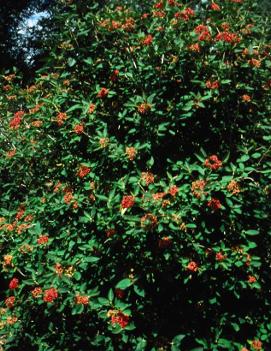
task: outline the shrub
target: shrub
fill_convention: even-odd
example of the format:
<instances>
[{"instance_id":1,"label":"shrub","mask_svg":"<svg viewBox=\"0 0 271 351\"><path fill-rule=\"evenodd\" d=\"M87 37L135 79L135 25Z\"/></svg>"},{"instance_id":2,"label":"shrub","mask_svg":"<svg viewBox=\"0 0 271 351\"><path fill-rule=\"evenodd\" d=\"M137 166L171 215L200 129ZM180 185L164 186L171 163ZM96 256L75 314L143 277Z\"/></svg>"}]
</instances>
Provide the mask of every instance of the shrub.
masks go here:
<instances>
[{"instance_id":1,"label":"shrub","mask_svg":"<svg viewBox=\"0 0 271 351\"><path fill-rule=\"evenodd\" d=\"M271 340L270 306L271 264L269 215L270 209L270 49L267 26L262 18L258 16L253 1L230 0L184 5L172 0L142 4L138 2L112 1L102 7L91 1L60 2L56 22L60 30L51 41L51 55L30 86L23 86L19 73L2 75L0 146L1 150L0 250L2 263L1 308L1 341L6 350L68 351L73 350L198 350L268 350Z\"/></svg>"}]
</instances>

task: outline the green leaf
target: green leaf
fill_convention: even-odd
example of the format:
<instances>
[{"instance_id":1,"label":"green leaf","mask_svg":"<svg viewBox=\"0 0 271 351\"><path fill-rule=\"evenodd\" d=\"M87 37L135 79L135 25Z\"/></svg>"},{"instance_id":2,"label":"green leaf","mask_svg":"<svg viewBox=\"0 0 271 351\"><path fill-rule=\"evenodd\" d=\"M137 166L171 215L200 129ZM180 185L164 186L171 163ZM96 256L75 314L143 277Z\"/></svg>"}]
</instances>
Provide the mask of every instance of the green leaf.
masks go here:
<instances>
[{"instance_id":1,"label":"green leaf","mask_svg":"<svg viewBox=\"0 0 271 351\"><path fill-rule=\"evenodd\" d=\"M231 341L230 341L226 339L222 338L218 340L218 345L224 348L224 347L228 349L226 350L230 350L231 348Z\"/></svg>"},{"instance_id":2,"label":"green leaf","mask_svg":"<svg viewBox=\"0 0 271 351\"><path fill-rule=\"evenodd\" d=\"M130 279L126 278L122 280L116 285L116 288L123 289L123 290L131 286L133 283Z\"/></svg>"},{"instance_id":3,"label":"green leaf","mask_svg":"<svg viewBox=\"0 0 271 351\"><path fill-rule=\"evenodd\" d=\"M108 295L108 299L111 303L112 302L114 298L114 294L112 289L110 289Z\"/></svg>"},{"instance_id":4,"label":"green leaf","mask_svg":"<svg viewBox=\"0 0 271 351\"><path fill-rule=\"evenodd\" d=\"M101 259L99 257L91 256L89 257L84 258L84 261L87 262L91 263L95 263Z\"/></svg>"},{"instance_id":5,"label":"green leaf","mask_svg":"<svg viewBox=\"0 0 271 351\"><path fill-rule=\"evenodd\" d=\"M255 236L253 235L258 235L259 234L259 230L253 229L251 229L244 232L248 235Z\"/></svg>"},{"instance_id":6,"label":"green leaf","mask_svg":"<svg viewBox=\"0 0 271 351\"><path fill-rule=\"evenodd\" d=\"M98 297L98 303L103 306L109 306L110 304L109 300L105 298L101 297Z\"/></svg>"},{"instance_id":7,"label":"green leaf","mask_svg":"<svg viewBox=\"0 0 271 351\"><path fill-rule=\"evenodd\" d=\"M253 153L252 156L254 159L260 158L261 156L261 154L259 153Z\"/></svg>"},{"instance_id":8,"label":"green leaf","mask_svg":"<svg viewBox=\"0 0 271 351\"><path fill-rule=\"evenodd\" d=\"M240 160L241 162L245 162L250 159L249 155L243 155Z\"/></svg>"},{"instance_id":9,"label":"green leaf","mask_svg":"<svg viewBox=\"0 0 271 351\"><path fill-rule=\"evenodd\" d=\"M186 224L187 229L188 228L192 228L191 229L197 228L196 224L192 223L190 223Z\"/></svg>"},{"instance_id":10,"label":"green leaf","mask_svg":"<svg viewBox=\"0 0 271 351\"><path fill-rule=\"evenodd\" d=\"M81 273L77 271L76 271L73 276L76 281L79 281L81 278Z\"/></svg>"},{"instance_id":11,"label":"green leaf","mask_svg":"<svg viewBox=\"0 0 271 351\"><path fill-rule=\"evenodd\" d=\"M129 331L133 330L137 329L136 328L133 322L129 323L125 328L125 330L129 330Z\"/></svg>"},{"instance_id":12,"label":"green leaf","mask_svg":"<svg viewBox=\"0 0 271 351\"><path fill-rule=\"evenodd\" d=\"M197 158L197 159L203 163L205 160L205 158L200 155L196 154L194 154Z\"/></svg>"},{"instance_id":13,"label":"green leaf","mask_svg":"<svg viewBox=\"0 0 271 351\"><path fill-rule=\"evenodd\" d=\"M77 305L73 307L72 310L72 315L80 314L82 313L84 309L84 305Z\"/></svg>"},{"instance_id":14,"label":"green leaf","mask_svg":"<svg viewBox=\"0 0 271 351\"><path fill-rule=\"evenodd\" d=\"M147 345L147 341L145 339L141 338L137 339L139 340L136 347L135 351L144 351Z\"/></svg>"},{"instance_id":15,"label":"green leaf","mask_svg":"<svg viewBox=\"0 0 271 351\"><path fill-rule=\"evenodd\" d=\"M144 289L142 289L136 285L134 285L134 290L137 295L141 297L145 297L145 293Z\"/></svg>"},{"instance_id":16,"label":"green leaf","mask_svg":"<svg viewBox=\"0 0 271 351\"><path fill-rule=\"evenodd\" d=\"M225 80L221 80L221 84L227 84L231 83L231 80L229 79L223 79Z\"/></svg>"},{"instance_id":17,"label":"green leaf","mask_svg":"<svg viewBox=\"0 0 271 351\"><path fill-rule=\"evenodd\" d=\"M34 226L30 228L29 232L32 233L39 235L41 235L43 230L42 230L40 222L36 222Z\"/></svg>"},{"instance_id":18,"label":"green leaf","mask_svg":"<svg viewBox=\"0 0 271 351\"><path fill-rule=\"evenodd\" d=\"M217 303L217 299L215 296L213 299L212 297L209 301L210 304L216 304Z\"/></svg>"},{"instance_id":19,"label":"green leaf","mask_svg":"<svg viewBox=\"0 0 271 351\"><path fill-rule=\"evenodd\" d=\"M121 326L120 326L117 324L115 324L114 327L112 325L111 330L113 334L118 334L122 332L122 330Z\"/></svg>"},{"instance_id":20,"label":"green leaf","mask_svg":"<svg viewBox=\"0 0 271 351\"><path fill-rule=\"evenodd\" d=\"M84 59L84 62L88 64L88 65L92 65L93 63L93 61L91 57L88 57L90 58Z\"/></svg>"},{"instance_id":21,"label":"green leaf","mask_svg":"<svg viewBox=\"0 0 271 351\"><path fill-rule=\"evenodd\" d=\"M240 326L236 323L231 323L232 326L236 333L237 332L240 330Z\"/></svg>"},{"instance_id":22,"label":"green leaf","mask_svg":"<svg viewBox=\"0 0 271 351\"><path fill-rule=\"evenodd\" d=\"M76 60L73 58L68 58L68 66L72 67L76 64Z\"/></svg>"},{"instance_id":23,"label":"green leaf","mask_svg":"<svg viewBox=\"0 0 271 351\"><path fill-rule=\"evenodd\" d=\"M171 351L180 351L180 348L182 341L186 336L187 335L181 334L176 336L175 336L172 341L172 344Z\"/></svg>"},{"instance_id":24,"label":"green leaf","mask_svg":"<svg viewBox=\"0 0 271 351\"><path fill-rule=\"evenodd\" d=\"M67 110L66 112L68 113L73 111L76 110L80 109L81 110L82 109L82 105L80 104L76 104L74 105Z\"/></svg>"}]
</instances>

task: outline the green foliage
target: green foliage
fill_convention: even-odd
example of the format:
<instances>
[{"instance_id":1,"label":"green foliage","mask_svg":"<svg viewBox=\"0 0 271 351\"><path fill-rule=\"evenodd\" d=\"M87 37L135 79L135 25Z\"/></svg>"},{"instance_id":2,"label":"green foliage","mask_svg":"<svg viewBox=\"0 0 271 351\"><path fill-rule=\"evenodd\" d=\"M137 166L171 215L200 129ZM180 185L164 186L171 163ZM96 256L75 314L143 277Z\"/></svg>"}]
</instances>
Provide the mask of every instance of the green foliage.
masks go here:
<instances>
[{"instance_id":1,"label":"green foliage","mask_svg":"<svg viewBox=\"0 0 271 351\"><path fill-rule=\"evenodd\" d=\"M0 146L1 196L0 202L1 306L0 339L6 350L50 351L97 350L185 350L268 350L271 340L270 307L271 265L269 212L270 208L270 45L266 33L266 22L259 17L252 1L227 1L217 1L219 8L206 1L191 8L173 1L148 2L142 7L140 2L111 1L103 7L92 1L59 1L59 13L55 20L61 30L52 41L50 55L45 65L37 74L32 86L24 88L17 73L2 77Z\"/></svg>"}]
</instances>

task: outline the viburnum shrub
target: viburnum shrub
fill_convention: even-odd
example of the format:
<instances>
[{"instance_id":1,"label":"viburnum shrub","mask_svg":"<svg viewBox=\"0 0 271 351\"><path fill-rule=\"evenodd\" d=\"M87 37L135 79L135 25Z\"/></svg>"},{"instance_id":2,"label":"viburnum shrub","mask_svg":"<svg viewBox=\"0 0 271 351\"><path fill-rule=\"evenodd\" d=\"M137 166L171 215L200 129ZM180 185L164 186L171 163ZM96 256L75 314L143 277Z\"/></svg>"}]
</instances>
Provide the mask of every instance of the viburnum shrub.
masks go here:
<instances>
[{"instance_id":1,"label":"viburnum shrub","mask_svg":"<svg viewBox=\"0 0 271 351\"><path fill-rule=\"evenodd\" d=\"M271 63L268 21L257 15L256 1L240 0L193 1L185 4L175 0L149 1L77 1L59 1L55 24L57 29L48 44L50 55L31 83L25 87L17 71L1 75L0 120L1 171L0 196L1 306L0 341L5 350L16 351L131 350L240 351L271 350L271 295L270 168L270 73Z\"/></svg>"}]
</instances>

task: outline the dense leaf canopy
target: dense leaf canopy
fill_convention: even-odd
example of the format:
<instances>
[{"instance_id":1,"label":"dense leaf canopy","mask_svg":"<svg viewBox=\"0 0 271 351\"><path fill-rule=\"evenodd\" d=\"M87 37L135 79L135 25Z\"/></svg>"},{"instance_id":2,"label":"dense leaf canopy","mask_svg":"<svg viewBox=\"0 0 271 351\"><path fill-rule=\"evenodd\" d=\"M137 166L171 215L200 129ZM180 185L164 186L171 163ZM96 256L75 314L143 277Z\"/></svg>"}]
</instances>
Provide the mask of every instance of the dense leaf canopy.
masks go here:
<instances>
[{"instance_id":1,"label":"dense leaf canopy","mask_svg":"<svg viewBox=\"0 0 271 351\"><path fill-rule=\"evenodd\" d=\"M48 56L30 84L25 86L18 70L1 76L0 117L0 238L1 280L0 339L6 351L140 350L163 351L246 351L269 350L271 341L270 304L271 271L270 192L271 167L270 152L270 71L271 63L269 18L260 13L253 0L224 0L181 3L174 0L152 1L105 1L57 1L52 21L54 28L45 46Z\"/></svg>"}]
</instances>

